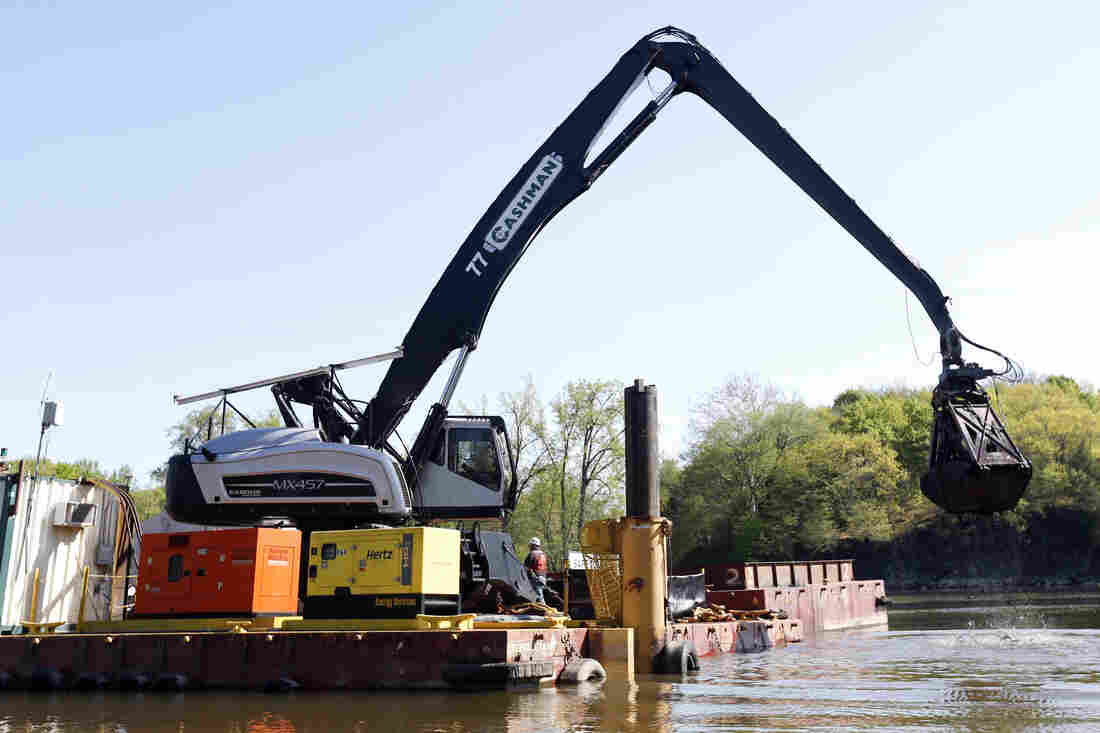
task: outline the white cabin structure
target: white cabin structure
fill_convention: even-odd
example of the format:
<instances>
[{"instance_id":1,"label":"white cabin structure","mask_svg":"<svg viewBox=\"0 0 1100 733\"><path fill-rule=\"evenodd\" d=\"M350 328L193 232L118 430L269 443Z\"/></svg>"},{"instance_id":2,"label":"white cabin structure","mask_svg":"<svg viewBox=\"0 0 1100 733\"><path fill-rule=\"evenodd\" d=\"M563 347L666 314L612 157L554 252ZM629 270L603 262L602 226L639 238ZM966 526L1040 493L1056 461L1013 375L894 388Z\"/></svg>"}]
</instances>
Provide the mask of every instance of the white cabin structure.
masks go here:
<instances>
[{"instance_id":1,"label":"white cabin structure","mask_svg":"<svg viewBox=\"0 0 1100 733\"><path fill-rule=\"evenodd\" d=\"M76 623L79 612L84 568L89 567L89 578L84 611L84 620L104 620L121 617L121 602L124 597L126 561L116 568L117 550L122 529L119 498L111 491L89 483L53 478L41 478L36 485L31 475L14 468L20 464L14 463L0 474L0 631L31 622L41 623L52 622ZM35 570L39 576L35 618L31 618Z\"/></svg>"}]
</instances>

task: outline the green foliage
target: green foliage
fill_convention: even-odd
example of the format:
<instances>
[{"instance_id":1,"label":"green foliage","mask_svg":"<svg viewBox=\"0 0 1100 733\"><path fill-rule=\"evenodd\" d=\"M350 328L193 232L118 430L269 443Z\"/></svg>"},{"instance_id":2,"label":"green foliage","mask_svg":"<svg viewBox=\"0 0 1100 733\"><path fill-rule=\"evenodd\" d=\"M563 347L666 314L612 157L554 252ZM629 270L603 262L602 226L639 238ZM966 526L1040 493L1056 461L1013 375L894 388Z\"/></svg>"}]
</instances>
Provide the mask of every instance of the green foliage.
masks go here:
<instances>
[{"instance_id":1,"label":"green foliage","mask_svg":"<svg viewBox=\"0 0 1100 733\"><path fill-rule=\"evenodd\" d=\"M536 480L550 467L550 451L544 438L548 435L544 407L538 398L532 379L529 375L525 380L523 389L517 392L501 393L498 399L501 414L508 424L509 446L516 463L516 498L519 503ZM504 525L510 527L511 517L507 517Z\"/></svg>"},{"instance_id":2,"label":"green foliage","mask_svg":"<svg viewBox=\"0 0 1100 733\"><path fill-rule=\"evenodd\" d=\"M162 487L151 489L132 492L131 496L135 504L140 519L144 520L156 515L163 511L166 503L165 489Z\"/></svg>"},{"instance_id":3,"label":"green foliage","mask_svg":"<svg viewBox=\"0 0 1100 733\"><path fill-rule=\"evenodd\" d=\"M680 461L664 460L659 467L663 513L673 521L672 554L674 566L857 553L867 548L880 548L865 561L883 568L908 556L913 567L944 567L947 549L928 546L952 538L1013 557L1021 567L1047 560L1019 548L1049 545L1044 533L1052 528L1084 558L1100 556L1100 399L1095 389L1067 377L1055 376L1010 386L999 385L990 395L1011 436L1034 464L1034 478L1018 509L988 521L947 516L920 494L919 478L926 469L932 418L930 391L892 388L845 390L828 407L812 408L751 377L737 377L702 397L692 419L692 438ZM624 513L623 388L617 381L574 380L546 406L539 400L529 377L520 390L498 396L517 459L521 498L507 525L521 551L530 537L537 535L556 566L565 552L579 548L578 537L584 522ZM43 474L72 478L90 474L121 481L129 467L106 473L95 461L84 460L69 464L44 461ZM204 432L211 410L194 410L167 431L172 449L181 451L186 438ZM163 488L133 494L143 518L163 510ZM240 421L230 416L226 430L241 428ZM261 424L280 424L274 410ZM1015 551L999 546L1017 541Z\"/></svg>"},{"instance_id":4,"label":"green foliage","mask_svg":"<svg viewBox=\"0 0 1100 733\"><path fill-rule=\"evenodd\" d=\"M954 526L953 521L920 495L919 478L926 469L932 418L930 391L891 388L845 390L828 409L811 409L750 377L738 377L704 397L694 424L695 434L681 466L662 466L664 510L674 522L672 545L674 564L689 566L714 561L764 560L827 554L854 543L898 543L929 526ZM1000 530L1021 536L1051 521L1052 512L1082 513L1090 543L1082 549L1087 555L1100 548L1100 401L1095 390L1066 377L1053 377L1010 386L999 385L990 395L1012 438L1034 464L1034 478L1019 508L998 518Z\"/></svg>"},{"instance_id":5,"label":"green foliage","mask_svg":"<svg viewBox=\"0 0 1100 733\"><path fill-rule=\"evenodd\" d=\"M622 515L623 508L622 478L624 473L623 428L623 388L619 382L604 380L578 380L570 382L549 404L549 418L529 378L522 391L500 395L500 407L509 424L512 449L517 456L517 479L520 495L516 510L507 521L507 528L522 547L531 536L538 536L545 550L556 564L568 551L579 549L579 535L584 523L593 519Z\"/></svg>"},{"instance_id":6,"label":"green foliage","mask_svg":"<svg viewBox=\"0 0 1100 733\"><path fill-rule=\"evenodd\" d=\"M625 471L623 437L623 388L620 382L608 380L582 380L570 381L560 394L551 401L550 407L553 423L542 425L541 442L547 454L549 470L558 487L558 506L567 508L559 514L560 524L558 539L559 557L564 557L570 549L577 549L581 529L586 521L590 521L603 502L622 495L622 478ZM569 509L575 493L575 510Z\"/></svg>"},{"instance_id":7,"label":"green foliage","mask_svg":"<svg viewBox=\"0 0 1100 733\"><path fill-rule=\"evenodd\" d=\"M165 430L169 445L166 457L185 452L189 446L194 447L200 445L208 439L250 427L231 409L225 409L224 416L219 402L212 406L192 410L177 422ZM283 423L277 410L273 408L258 419L251 419L256 427L280 427ZM150 482L155 486L163 486L167 466L167 462L150 473Z\"/></svg>"},{"instance_id":8,"label":"green foliage","mask_svg":"<svg viewBox=\"0 0 1100 733\"><path fill-rule=\"evenodd\" d=\"M782 481L786 502L795 508L807 540L803 545L809 552L817 552L827 544L843 537L860 536L882 537L889 533L890 517L899 517L902 507L912 499L913 491L889 446L871 434L852 435L828 431L794 450L783 466ZM875 519L871 526L862 525L857 516L864 520Z\"/></svg>"},{"instance_id":9,"label":"green foliage","mask_svg":"<svg viewBox=\"0 0 1100 733\"><path fill-rule=\"evenodd\" d=\"M58 461L43 457L39 470L39 479L56 478L76 481L85 478L95 478L109 481L118 485L130 486L133 480L133 470L128 464L109 471L101 466L96 459L84 458L72 462ZM33 457L28 456L23 459L25 475L33 477L35 473L35 461ZM9 459L9 466L13 463Z\"/></svg>"},{"instance_id":10,"label":"green foliage","mask_svg":"<svg viewBox=\"0 0 1100 733\"><path fill-rule=\"evenodd\" d=\"M660 462L658 479L661 498L661 508L664 516L670 516L672 509L669 502L670 497L679 493L679 489L682 479L682 471L675 460L667 458Z\"/></svg>"},{"instance_id":11,"label":"green foliage","mask_svg":"<svg viewBox=\"0 0 1100 733\"><path fill-rule=\"evenodd\" d=\"M1050 378L1043 383L1017 385L1001 392L1001 415L1010 425L1010 434L1018 445L1033 462L1034 472L1024 506L1024 511L1041 511L1047 507L1078 507L1090 512L1100 512L1100 497L1096 488L1100 485L1100 408L1094 395L1079 389L1075 383L1064 378Z\"/></svg>"},{"instance_id":12,"label":"green foliage","mask_svg":"<svg viewBox=\"0 0 1100 733\"><path fill-rule=\"evenodd\" d=\"M564 476L565 496L564 512L562 508L562 478L559 465L538 474L518 505L509 522L508 527L518 550L524 550L530 537L539 537L544 550L549 554L553 566L559 568L563 550L579 550L578 520L580 515L579 489L575 476ZM621 497L600 493L588 498L585 509L587 521L604 518L621 516L624 510Z\"/></svg>"},{"instance_id":13,"label":"green foliage","mask_svg":"<svg viewBox=\"0 0 1100 733\"><path fill-rule=\"evenodd\" d=\"M166 431L172 453L183 453L188 443L195 447L210 438L250 427L231 409L225 409L224 415L219 403L212 406L191 410L180 421L169 427ZM282 425L282 421L277 410L273 408L259 419L251 420L256 427L276 427Z\"/></svg>"},{"instance_id":14,"label":"green foliage","mask_svg":"<svg viewBox=\"0 0 1100 733\"><path fill-rule=\"evenodd\" d=\"M913 475L926 468L932 423L931 391L887 390L875 392L863 390L848 390L834 400L832 430L849 435L866 434L887 445L894 451L900 463Z\"/></svg>"},{"instance_id":15,"label":"green foliage","mask_svg":"<svg viewBox=\"0 0 1100 733\"><path fill-rule=\"evenodd\" d=\"M791 482L803 451L829 429L825 413L784 398L777 390L746 376L731 381L704 397L692 421L696 439L685 455L686 461L677 481L667 492L668 517L674 521L673 554L692 558L686 564L703 564L710 560L755 560L787 555L795 551L795 541L802 533L814 545L834 532L829 516L812 516L817 505L810 501L817 488L804 479L798 489ZM798 518L805 514L805 523Z\"/></svg>"}]
</instances>

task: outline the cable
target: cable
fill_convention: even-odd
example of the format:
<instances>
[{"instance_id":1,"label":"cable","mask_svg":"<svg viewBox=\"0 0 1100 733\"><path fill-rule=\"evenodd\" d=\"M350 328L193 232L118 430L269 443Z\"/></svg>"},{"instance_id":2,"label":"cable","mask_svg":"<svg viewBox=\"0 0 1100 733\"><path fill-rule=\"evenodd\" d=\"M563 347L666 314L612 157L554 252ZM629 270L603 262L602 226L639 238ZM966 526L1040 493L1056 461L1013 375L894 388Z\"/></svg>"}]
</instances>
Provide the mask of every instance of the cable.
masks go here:
<instances>
[{"instance_id":1,"label":"cable","mask_svg":"<svg viewBox=\"0 0 1100 733\"><path fill-rule=\"evenodd\" d=\"M356 402L364 402L360 400L354 400L349 397L343 387L338 375L334 371L332 374L332 380L330 390L334 388L338 392L340 400L340 405L348 414L352 421L356 423L361 423L363 414L355 405Z\"/></svg>"},{"instance_id":2,"label":"cable","mask_svg":"<svg viewBox=\"0 0 1100 733\"><path fill-rule=\"evenodd\" d=\"M663 36L671 36L691 45L702 48L701 44L694 35L673 26L666 26L652 32L644 37L647 40L654 41Z\"/></svg>"},{"instance_id":3,"label":"cable","mask_svg":"<svg viewBox=\"0 0 1100 733\"><path fill-rule=\"evenodd\" d=\"M650 78L650 73L645 73L645 78L652 97L653 101L657 101L659 95L655 90L653 86L651 76Z\"/></svg>"},{"instance_id":4,"label":"cable","mask_svg":"<svg viewBox=\"0 0 1100 733\"><path fill-rule=\"evenodd\" d=\"M394 433L404 448L408 463L412 469L415 486L419 487L419 481L418 468L415 463L408 448L403 439L395 427Z\"/></svg>"},{"instance_id":5,"label":"cable","mask_svg":"<svg viewBox=\"0 0 1100 733\"><path fill-rule=\"evenodd\" d=\"M956 325L954 329L959 339L976 348L993 354L1004 360L1005 366L1001 372L994 372L991 376L995 379L1001 379L1010 383L1017 383L1023 380L1023 371L1019 364L995 349L977 343L966 337ZM908 296L909 290L904 290L907 325L916 360L924 366L931 366L934 361L936 355L942 355L942 352L936 352L930 361L926 363L920 358L912 328Z\"/></svg>"},{"instance_id":6,"label":"cable","mask_svg":"<svg viewBox=\"0 0 1100 733\"><path fill-rule=\"evenodd\" d=\"M956 327L956 332L961 340L976 348L996 355L1005 361L1005 368L1003 371L994 373L992 376L996 378L1000 378L1010 383L1017 383L1023 380L1023 370L1017 363L997 350L991 348L977 343L967 337Z\"/></svg>"},{"instance_id":7,"label":"cable","mask_svg":"<svg viewBox=\"0 0 1100 733\"><path fill-rule=\"evenodd\" d=\"M1003 403L1000 397L996 378L992 382L992 386L996 403L997 410L1002 417L1007 417L1003 407Z\"/></svg>"},{"instance_id":8,"label":"cable","mask_svg":"<svg viewBox=\"0 0 1100 733\"><path fill-rule=\"evenodd\" d=\"M402 446L405 451L406 455L407 456L411 455L407 446L397 430L395 428L394 434L398 439Z\"/></svg>"},{"instance_id":9,"label":"cable","mask_svg":"<svg viewBox=\"0 0 1100 733\"><path fill-rule=\"evenodd\" d=\"M927 363L920 358L912 327L908 297L908 289L903 287L903 291L905 298L905 305L907 325L916 361L923 366L928 367L932 366L939 352L934 353Z\"/></svg>"}]
</instances>

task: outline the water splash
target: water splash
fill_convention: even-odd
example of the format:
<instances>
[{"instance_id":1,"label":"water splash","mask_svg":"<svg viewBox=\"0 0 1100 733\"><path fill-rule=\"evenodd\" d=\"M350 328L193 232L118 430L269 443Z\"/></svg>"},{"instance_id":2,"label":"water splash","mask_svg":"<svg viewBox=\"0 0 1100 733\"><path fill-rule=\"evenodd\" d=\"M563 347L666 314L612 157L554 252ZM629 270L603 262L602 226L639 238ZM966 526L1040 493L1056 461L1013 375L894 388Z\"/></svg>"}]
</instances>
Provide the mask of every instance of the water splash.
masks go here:
<instances>
[{"instance_id":1,"label":"water splash","mask_svg":"<svg viewBox=\"0 0 1100 733\"><path fill-rule=\"evenodd\" d=\"M1065 636L1057 635L1048 631L1045 617L1039 612L1026 612L1013 615L1000 615L991 617L985 620L984 628L979 628L976 620L970 619L965 630L942 639L943 645L950 647L996 648L1037 647L1067 647L1067 640Z\"/></svg>"}]
</instances>

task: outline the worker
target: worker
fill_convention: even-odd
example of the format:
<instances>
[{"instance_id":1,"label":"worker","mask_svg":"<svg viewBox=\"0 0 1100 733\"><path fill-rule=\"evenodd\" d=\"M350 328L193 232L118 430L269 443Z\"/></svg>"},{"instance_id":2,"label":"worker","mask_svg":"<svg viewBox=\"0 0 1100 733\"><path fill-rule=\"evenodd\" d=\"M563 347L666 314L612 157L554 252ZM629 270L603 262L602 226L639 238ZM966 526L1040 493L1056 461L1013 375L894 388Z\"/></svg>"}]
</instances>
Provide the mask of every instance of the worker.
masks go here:
<instances>
[{"instance_id":1,"label":"worker","mask_svg":"<svg viewBox=\"0 0 1100 733\"><path fill-rule=\"evenodd\" d=\"M481 484L491 489L498 490L500 485L500 471L492 443L485 440L476 441L460 441L458 445L458 464L456 472L463 477Z\"/></svg>"},{"instance_id":2,"label":"worker","mask_svg":"<svg viewBox=\"0 0 1100 733\"><path fill-rule=\"evenodd\" d=\"M535 578L535 586L539 603L545 603L544 596L544 590L547 584L548 558L545 552L541 551L541 543L538 537L532 537L529 542L529 553L526 558L524 564Z\"/></svg>"}]
</instances>

